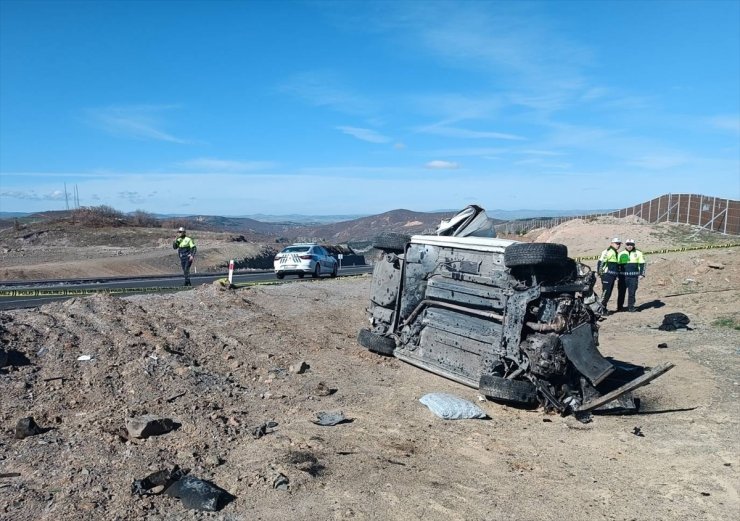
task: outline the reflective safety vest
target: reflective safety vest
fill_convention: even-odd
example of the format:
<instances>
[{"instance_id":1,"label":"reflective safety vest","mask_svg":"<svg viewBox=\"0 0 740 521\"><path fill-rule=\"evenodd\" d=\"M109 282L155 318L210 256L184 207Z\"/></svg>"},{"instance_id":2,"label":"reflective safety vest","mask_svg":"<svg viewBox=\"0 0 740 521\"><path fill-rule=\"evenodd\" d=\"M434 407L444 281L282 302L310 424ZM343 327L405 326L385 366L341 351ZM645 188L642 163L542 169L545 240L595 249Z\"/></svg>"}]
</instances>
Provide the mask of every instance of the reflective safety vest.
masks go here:
<instances>
[{"instance_id":1,"label":"reflective safety vest","mask_svg":"<svg viewBox=\"0 0 740 521\"><path fill-rule=\"evenodd\" d=\"M597 272L602 275L605 274L610 274L617 275L619 271L618 251L610 245L607 249L602 252L597 263Z\"/></svg>"},{"instance_id":2,"label":"reflective safety vest","mask_svg":"<svg viewBox=\"0 0 740 521\"><path fill-rule=\"evenodd\" d=\"M618 257L619 267L620 274L627 276L636 276L640 275L644 276L646 265L643 253L635 247L631 252L626 250L620 253Z\"/></svg>"},{"instance_id":3,"label":"reflective safety vest","mask_svg":"<svg viewBox=\"0 0 740 521\"><path fill-rule=\"evenodd\" d=\"M197 249L195 243L191 238L186 236L187 237L178 238L174 240L173 245L173 249L177 249L179 254L180 258L184 258L190 255L195 255Z\"/></svg>"}]
</instances>

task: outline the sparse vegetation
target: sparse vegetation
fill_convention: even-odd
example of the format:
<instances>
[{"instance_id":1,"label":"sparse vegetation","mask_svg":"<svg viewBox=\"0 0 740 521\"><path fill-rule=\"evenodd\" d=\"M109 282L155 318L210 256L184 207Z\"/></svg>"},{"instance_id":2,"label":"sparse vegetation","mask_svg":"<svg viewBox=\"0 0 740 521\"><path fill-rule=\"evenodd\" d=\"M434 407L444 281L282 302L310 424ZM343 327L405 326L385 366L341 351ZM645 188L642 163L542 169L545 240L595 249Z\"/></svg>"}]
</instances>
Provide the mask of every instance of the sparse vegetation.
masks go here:
<instances>
[{"instance_id":1,"label":"sparse vegetation","mask_svg":"<svg viewBox=\"0 0 740 521\"><path fill-rule=\"evenodd\" d=\"M141 210L137 210L131 214L131 221L134 226L156 228L161 228L161 223L159 219L151 213Z\"/></svg>"},{"instance_id":2,"label":"sparse vegetation","mask_svg":"<svg viewBox=\"0 0 740 521\"><path fill-rule=\"evenodd\" d=\"M71 219L73 223L78 223L84 226L95 227L105 227L109 226L116 227L125 225L126 223L123 213L107 205L102 205L95 207L81 207L72 211Z\"/></svg>"},{"instance_id":3,"label":"sparse vegetation","mask_svg":"<svg viewBox=\"0 0 740 521\"><path fill-rule=\"evenodd\" d=\"M718 318L712 322L712 325L716 327L729 328L737 330L740 330L740 318L736 316L737 317L722 317Z\"/></svg>"}]
</instances>

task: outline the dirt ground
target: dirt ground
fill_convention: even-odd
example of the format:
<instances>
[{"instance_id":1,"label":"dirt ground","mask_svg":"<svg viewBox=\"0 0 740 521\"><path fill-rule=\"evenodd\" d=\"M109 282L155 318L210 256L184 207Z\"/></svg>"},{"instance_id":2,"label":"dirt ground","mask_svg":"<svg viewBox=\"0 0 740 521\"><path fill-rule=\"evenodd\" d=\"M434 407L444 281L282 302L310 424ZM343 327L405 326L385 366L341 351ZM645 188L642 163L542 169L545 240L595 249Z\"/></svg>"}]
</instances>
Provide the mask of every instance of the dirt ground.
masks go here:
<instances>
[{"instance_id":1,"label":"dirt ground","mask_svg":"<svg viewBox=\"0 0 740 521\"><path fill-rule=\"evenodd\" d=\"M456 520L735 519L740 508L739 485L740 390L739 271L736 248L649 256L648 274L637 295L642 312L614 314L601 322L601 351L607 356L650 367L669 360L677 367L635 394L643 404L639 415L597 416L592 423L480 401L476 391L393 359L370 354L356 344L357 332L364 324L371 277L328 279L228 290L209 285L173 295L118 298L102 295L50 304L40 308L0 313L0 339L17 365L0 369L0 519L43 520L340 519ZM186 510L179 500L164 495L144 497L131 495L132 481L176 464L230 492L236 498L217 514ZM441 421L418 401L425 393L443 391L476 402L490 415L490 420ZM182 423L179 429L161 436L128 440L120 434L127 417L146 413L162 415ZM663 332L656 329L665 313L682 311L691 318L692 331ZM23 439L13 438L17 420L30 415L48 432ZM331 427L312 424L319 411L341 411L353 421ZM269 419L278 425L258 439L251 432ZM289 480L287 491L272 488L280 473ZM294 371L301 361L311 366L302 375ZM580 236L589 232L590 223L583 223Z\"/></svg>"}]
</instances>

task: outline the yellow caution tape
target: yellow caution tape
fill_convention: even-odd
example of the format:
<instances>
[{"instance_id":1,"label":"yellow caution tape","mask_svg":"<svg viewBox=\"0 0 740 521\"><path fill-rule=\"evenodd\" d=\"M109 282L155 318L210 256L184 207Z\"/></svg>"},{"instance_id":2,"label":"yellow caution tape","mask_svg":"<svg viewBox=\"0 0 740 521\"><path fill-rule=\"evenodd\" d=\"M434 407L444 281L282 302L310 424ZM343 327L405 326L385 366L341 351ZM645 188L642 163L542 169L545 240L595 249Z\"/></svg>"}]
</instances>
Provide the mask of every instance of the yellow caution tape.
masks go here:
<instances>
[{"instance_id":1,"label":"yellow caution tape","mask_svg":"<svg viewBox=\"0 0 740 521\"><path fill-rule=\"evenodd\" d=\"M644 255L660 254L691 251L715 249L736 247L740 247L740 243L728 243L726 244L699 246L668 249L664 249L648 251L643 251ZM596 256L577 257L573 259L577 261L590 260L598 260L600 256L596 254Z\"/></svg>"}]
</instances>

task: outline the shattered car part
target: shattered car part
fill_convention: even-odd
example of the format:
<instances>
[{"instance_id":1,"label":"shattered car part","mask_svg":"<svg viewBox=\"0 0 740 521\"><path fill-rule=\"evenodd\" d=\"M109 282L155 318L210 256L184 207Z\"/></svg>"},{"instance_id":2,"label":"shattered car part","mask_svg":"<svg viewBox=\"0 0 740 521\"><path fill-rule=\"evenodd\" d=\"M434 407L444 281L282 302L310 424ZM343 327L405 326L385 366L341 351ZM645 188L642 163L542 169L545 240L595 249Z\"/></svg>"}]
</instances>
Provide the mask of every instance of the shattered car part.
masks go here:
<instances>
[{"instance_id":1,"label":"shattered car part","mask_svg":"<svg viewBox=\"0 0 740 521\"><path fill-rule=\"evenodd\" d=\"M616 370L616 363L603 357L598 349L598 322L603 311L594 292L595 275L589 267L568 257L566 245L546 243L525 243L488 237L464 236L418 235L410 238L404 249L389 251L375 264L368 311L369 327L359 331L358 343L376 353L397 358L465 385L479 389L487 398L527 406L538 405L565 414L637 409L630 391L658 377L673 366L669 363L642 375Z\"/></svg>"}]
</instances>

